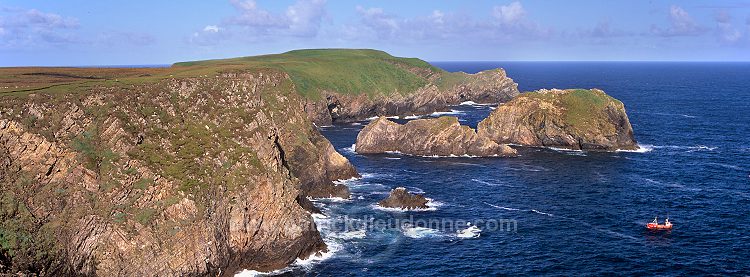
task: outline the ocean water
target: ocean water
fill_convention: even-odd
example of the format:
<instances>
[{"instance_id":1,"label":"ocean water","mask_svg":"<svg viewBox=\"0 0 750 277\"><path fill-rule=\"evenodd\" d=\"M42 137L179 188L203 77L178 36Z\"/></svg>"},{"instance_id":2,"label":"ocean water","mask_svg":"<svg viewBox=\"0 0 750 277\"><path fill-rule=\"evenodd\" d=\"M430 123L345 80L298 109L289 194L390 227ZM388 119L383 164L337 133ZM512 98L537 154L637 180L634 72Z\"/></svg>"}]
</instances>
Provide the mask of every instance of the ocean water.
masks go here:
<instances>
[{"instance_id":1,"label":"ocean water","mask_svg":"<svg viewBox=\"0 0 750 277\"><path fill-rule=\"evenodd\" d=\"M545 88L600 88L624 102L642 152L595 153L521 147L517 158L416 157L397 154L359 155L351 151L358 132L367 122L341 124L322 129L323 134L364 174L362 179L345 181L354 196L349 200L323 200L316 203L328 216L316 219L324 237L334 251L328 258L299 264L283 271L283 275L342 276L450 276L627 274L632 275L690 275L695 274L750 275L750 63L536 63L507 62L465 63L434 63L445 70L472 72L503 66L523 91ZM409 212L379 209L374 204L387 196L389 189L402 186L433 199L429 210ZM468 104L454 107L452 113L464 123L473 127L494 107ZM644 228L655 216L661 221L668 216L675 225L672 231L654 233ZM483 230L479 237L465 238L456 236L468 220Z\"/></svg>"}]
</instances>

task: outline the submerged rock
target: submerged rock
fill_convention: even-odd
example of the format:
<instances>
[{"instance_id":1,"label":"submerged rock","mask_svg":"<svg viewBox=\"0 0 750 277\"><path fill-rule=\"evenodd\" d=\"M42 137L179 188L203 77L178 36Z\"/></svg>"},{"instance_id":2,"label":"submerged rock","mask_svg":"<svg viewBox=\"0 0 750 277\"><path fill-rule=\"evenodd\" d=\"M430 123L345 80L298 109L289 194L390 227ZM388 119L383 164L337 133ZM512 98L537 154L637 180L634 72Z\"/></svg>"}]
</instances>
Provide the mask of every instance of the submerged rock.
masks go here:
<instances>
[{"instance_id":1,"label":"submerged rock","mask_svg":"<svg viewBox=\"0 0 750 277\"><path fill-rule=\"evenodd\" d=\"M556 147L577 150L597 150L601 151L628 150L637 149L637 144L633 135L633 131L624 107L623 103L598 89L585 90L581 89L561 90L557 89L545 90L525 93L500 106L478 125L478 134L499 143L507 143L534 146Z\"/></svg>"},{"instance_id":2,"label":"submerged rock","mask_svg":"<svg viewBox=\"0 0 750 277\"><path fill-rule=\"evenodd\" d=\"M398 187L390 191L389 197L377 203L379 206L387 208L410 209L425 209L429 207L427 205L428 201L424 196L416 194L409 193L404 187Z\"/></svg>"},{"instance_id":3,"label":"submerged rock","mask_svg":"<svg viewBox=\"0 0 750 277\"><path fill-rule=\"evenodd\" d=\"M367 125L357 136L355 152L365 154L396 152L413 155L432 156L460 156L464 155L485 157L492 156L513 156L517 154L514 149L506 145L501 145L494 142L485 137L478 136L472 128L460 125L457 117L446 117L414 120L403 125L393 122L384 117L381 117Z\"/></svg>"}]
</instances>

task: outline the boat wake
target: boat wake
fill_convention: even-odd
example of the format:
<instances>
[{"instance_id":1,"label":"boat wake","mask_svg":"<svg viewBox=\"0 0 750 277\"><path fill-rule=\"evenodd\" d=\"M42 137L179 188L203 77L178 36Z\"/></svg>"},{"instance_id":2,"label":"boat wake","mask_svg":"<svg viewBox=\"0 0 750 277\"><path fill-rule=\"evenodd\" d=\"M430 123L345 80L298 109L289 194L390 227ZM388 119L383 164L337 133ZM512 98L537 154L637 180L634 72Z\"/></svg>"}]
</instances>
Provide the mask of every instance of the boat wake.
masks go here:
<instances>
[{"instance_id":1,"label":"boat wake","mask_svg":"<svg viewBox=\"0 0 750 277\"><path fill-rule=\"evenodd\" d=\"M569 217L556 215L549 213L544 212L534 209L520 209L504 207L491 204L487 202L483 202L484 204L500 209L512 211L519 211L530 212L551 217L558 218L575 222L586 226L592 229L602 233L622 238L625 238L636 241L640 241L637 238L624 234L592 225L587 222L577 219Z\"/></svg>"}]
</instances>

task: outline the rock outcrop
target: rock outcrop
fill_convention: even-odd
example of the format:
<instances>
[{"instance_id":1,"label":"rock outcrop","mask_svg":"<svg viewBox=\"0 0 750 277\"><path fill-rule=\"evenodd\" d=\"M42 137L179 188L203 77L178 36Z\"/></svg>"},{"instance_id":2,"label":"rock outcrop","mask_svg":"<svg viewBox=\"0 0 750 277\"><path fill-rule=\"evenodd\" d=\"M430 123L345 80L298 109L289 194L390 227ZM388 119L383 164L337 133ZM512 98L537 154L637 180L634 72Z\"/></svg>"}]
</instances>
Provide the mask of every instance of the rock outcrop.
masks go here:
<instances>
[{"instance_id":1,"label":"rock outcrop","mask_svg":"<svg viewBox=\"0 0 750 277\"><path fill-rule=\"evenodd\" d=\"M285 72L267 69L216 74L210 77L167 77L137 84L85 85L69 93L57 91L2 95L0 106L0 272L17 272L53 276L88 275L139 276L232 275L243 268L267 271L282 268L299 258L304 258L326 249L309 212L300 206L307 196L347 195L330 181L358 176L356 171L311 124L303 110L304 102Z\"/></svg>"},{"instance_id":2,"label":"rock outcrop","mask_svg":"<svg viewBox=\"0 0 750 277\"><path fill-rule=\"evenodd\" d=\"M410 193L403 187L398 187L390 191L389 197L377 203L380 207L391 208L411 210L416 209L425 209L429 208L427 204L429 202L424 196Z\"/></svg>"},{"instance_id":3,"label":"rock outcrop","mask_svg":"<svg viewBox=\"0 0 750 277\"><path fill-rule=\"evenodd\" d=\"M498 143L519 144L519 145L553 147L580 150L612 151L617 149L628 150L637 149L637 144L634 138L633 131L624 107L623 103L609 96L599 89L583 90L563 90L553 89L525 93L500 106L478 125L477 131L480 136L487 137Z\"/></svg>"},{"instance_id":4,"label":"rock outcrop","mask_svg":"<svg viewBox=\"0 0 750 277\"><path fill-rule=\"evenodd\" d=\"M498 156L508 157L517 155L515 150L509 146L496 143L485 137L480 136L470 127L461 125L456 117L443 116L439 118L421 119L410 121L403 125L391 121L384 117L376 119L363 128L357 136L355 152L365 154L396 152L413 155L428 156L479 156L483 157Z\"/></svg>"},{"instance_id":5,"label":"rock outcrop","mask_svg":"<svg viewBox=\"0 0 750 277\"><path fill-rule=\"evenodd\" d=\"M318 126L327 126L335 122L352 122L378 116L421 115L445 110L449 105L456 105L466 101L473 101L479 103L499 103L507 101L519 94L516 83L501 69L495 69L480 72L475 74L440 72L435 72L431 82L413 92L397 92L386 95L369 96L365 94L346 94L333 91L324 91L322 100L314 100L308 99L305 108L309 118ZM451 79L444 80L440 78Z\"/></svg>"}]
</instances>

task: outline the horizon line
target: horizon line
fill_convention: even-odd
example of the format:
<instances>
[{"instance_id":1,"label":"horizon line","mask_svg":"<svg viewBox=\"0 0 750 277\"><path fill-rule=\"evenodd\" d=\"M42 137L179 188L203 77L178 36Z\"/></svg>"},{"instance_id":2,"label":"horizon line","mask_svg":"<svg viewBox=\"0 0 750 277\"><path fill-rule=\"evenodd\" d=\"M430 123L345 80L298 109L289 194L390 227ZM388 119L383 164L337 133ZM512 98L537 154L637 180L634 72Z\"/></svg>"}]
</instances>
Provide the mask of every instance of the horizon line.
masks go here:
<instances>
[{"instance_id":1,"label":"horizon line","mask_svg":"<svg viewBox=\"0 0 750 277\"><path fill-rule=\"evenodd\" d=\"M505 63L509 62L530 63L750 63L750 60L739 60L735 61L719 60L432 60L430 61L424 60L429 63L457 63L461 62L470 63ZM167 68L178 62L172 63L134 64L111 64L89 65L20 65L0 66L0 68L86 68Z\"/></svg>"}]
</instances>

